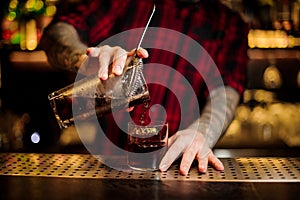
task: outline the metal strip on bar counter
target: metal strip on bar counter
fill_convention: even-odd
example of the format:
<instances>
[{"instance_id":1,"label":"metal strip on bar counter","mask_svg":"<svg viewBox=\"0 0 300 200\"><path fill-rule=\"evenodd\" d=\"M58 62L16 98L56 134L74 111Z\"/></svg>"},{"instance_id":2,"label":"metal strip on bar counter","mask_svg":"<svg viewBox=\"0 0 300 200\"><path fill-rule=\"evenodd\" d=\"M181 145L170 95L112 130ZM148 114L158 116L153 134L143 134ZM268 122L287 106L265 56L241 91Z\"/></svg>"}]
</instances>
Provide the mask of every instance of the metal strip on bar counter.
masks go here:
<instances>
[{"instance_id":1,"label":"metal strip on bar counter","mask_svg":"<svg viewBox=\"0 0 300 200\"><path fill-rule=\"evenodd\" d=\"M120 171L108 167L99 161L95 156L87 154L51 154L29 153L0 153L0 175L9 176L27 176L50 177L77 178L124 179L166 180L195 181L249 182L300 182L300 157L249 157L227 158L220 158L225 167L225 171L218 171L209 166L207 173L201 173L197 171L196 165L192 168L187 176L183 176L179 174L179 164L172 165L168 171L164 172L157 171L153 172ZM119 162L126 162L125 158L121 159L117 158Z\"/></svg>"}]
</instances>

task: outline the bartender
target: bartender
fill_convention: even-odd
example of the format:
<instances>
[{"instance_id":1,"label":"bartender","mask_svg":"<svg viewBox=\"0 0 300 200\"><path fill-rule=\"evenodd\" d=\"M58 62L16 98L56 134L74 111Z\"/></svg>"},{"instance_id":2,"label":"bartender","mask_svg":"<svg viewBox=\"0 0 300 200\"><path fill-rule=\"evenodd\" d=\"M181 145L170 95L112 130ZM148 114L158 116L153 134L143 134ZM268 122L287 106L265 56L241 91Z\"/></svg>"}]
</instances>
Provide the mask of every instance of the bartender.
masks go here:
<instances>
[{"instance_id":1,"label":"bartender","mask_svg":"<svg viewBox=\"0 0 300 200\"><path fill-rule=\"evenodd\" d=\"M185 102L187 108L193 111L200 106L200 110L196 115L188 110L182 114L177 98L171 90L158 84L148 84L151 97L150 111L152 105L160 105L165 109L167 122L169 123L169 148L160 164L160 171L166 171L177 158L181 156L180 173L186 176L194 160L198 160L197 165L199 172L206 172L208 165L212 165L216 170L223 170L224 166L211 150L232 120L241 96L244 90L247 59L247 39L248 27L238 13L234 12L217 0L116 0L112 1L102 0L86 0L73 3L61 0L56 16L44 33L41 42L41 47L45 51L52 66L65 70L76 71L80 68L88 53L94 57L99 57L98 65L81 71L87 75L97 73L100 79L104 80L108 78L110 69L115 75L121 75L127 58L133 55L134 50L124 48L120 46L97 45L108 38L121 32L143 27L154 4L156 5L156 12L151 22L150 26L179 32L199 43L213 60L222 79L224 85L217 83L210 83L208 87L204 78L217 76L215 71L201 59L197 59L197 64L193 65L180 56L161 49L152 49L146 50L141 47L138 51L138 56L144 59L145 63L158 63L172 68L184 76L189 83L197 97L197 101ZM112 115L107 115L99 120L106 134L113 143L123 148L126 140L126 136L117 125ZM176 34L162 35L162 40L156 39L156 43L168 41L183 52L198 58L202 58L203 52L195 52L189 50L190 45L180 40ZM182 98L187 97L186 88L182 87L181 82L175 79L172 74L162 74L160 70L146 69L151 71L144 74L150 73L169 81L180 94ZM137 121L144 109L140 106L136 106L130 113L133 120ZM128 43L136 42L138 38L128 38ZM188 123L181 126L181 119ZM198 68L201 74L197 73ZM112 65L109 64L112 59ZM151 117L155 116L155 112Z\"/></svg>"}]
</instances>

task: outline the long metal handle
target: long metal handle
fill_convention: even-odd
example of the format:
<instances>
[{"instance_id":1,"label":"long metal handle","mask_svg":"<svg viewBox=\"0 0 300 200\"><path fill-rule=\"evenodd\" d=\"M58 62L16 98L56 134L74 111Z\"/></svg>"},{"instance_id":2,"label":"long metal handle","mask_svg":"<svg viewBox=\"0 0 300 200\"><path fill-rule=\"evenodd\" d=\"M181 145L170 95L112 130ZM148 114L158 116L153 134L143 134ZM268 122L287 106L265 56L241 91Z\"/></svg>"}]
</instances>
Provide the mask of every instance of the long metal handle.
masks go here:
<instances>
[{"instance_id":1,"label":"long metal handle","mask_svg":"<svg viewBox=\"0 0 300 200\"><path fill-rule=\"evenodd\" d=\"M137 51L140 47L143 40L145 34L150 22L155 11L156 6L154 5L156 4L154 4L151 14L144 29L138 44L136 49L136 53Z\"/></svg>"}]
</instances>

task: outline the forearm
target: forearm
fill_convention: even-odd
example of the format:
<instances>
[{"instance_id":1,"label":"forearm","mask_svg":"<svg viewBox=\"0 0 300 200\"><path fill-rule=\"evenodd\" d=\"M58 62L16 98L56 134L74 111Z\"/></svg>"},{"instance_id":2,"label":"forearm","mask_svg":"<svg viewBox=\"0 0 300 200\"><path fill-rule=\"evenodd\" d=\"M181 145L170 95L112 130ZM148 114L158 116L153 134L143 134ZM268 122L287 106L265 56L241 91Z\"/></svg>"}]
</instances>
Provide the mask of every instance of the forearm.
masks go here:
<instances>
[{"instance_id":1,"label":"forearm","mask_svg":"<svg viewBox=\"0 0 300 200\"><path fill-rule=\"evenodd\" d=\"M41 49L45 51L47 55L49 63L54 67L72 71L76 71L80 67L81 63L84 58L86 52L87 46L81 42L77 33L73 26L62 22L60 22L53 25L46 30L43 35L40 45Z\"/></svg>"},{"instance_id":2,"label":"forearm","mask_svg":"<svg viewBox=\"0 0 300 200\"><path fill-rule=\"evenodd\" d=\"M208 100L198 120L197 120L188 128L196 130L201 133L205 136L206 142L211 149L218 140L223 132L224 132L231 122L234 116L236 108L238 105L240 97L236 91L230 87L226 86L227 87L220 87L213 90L208 98Z\"/></svg>"}]
</instances>

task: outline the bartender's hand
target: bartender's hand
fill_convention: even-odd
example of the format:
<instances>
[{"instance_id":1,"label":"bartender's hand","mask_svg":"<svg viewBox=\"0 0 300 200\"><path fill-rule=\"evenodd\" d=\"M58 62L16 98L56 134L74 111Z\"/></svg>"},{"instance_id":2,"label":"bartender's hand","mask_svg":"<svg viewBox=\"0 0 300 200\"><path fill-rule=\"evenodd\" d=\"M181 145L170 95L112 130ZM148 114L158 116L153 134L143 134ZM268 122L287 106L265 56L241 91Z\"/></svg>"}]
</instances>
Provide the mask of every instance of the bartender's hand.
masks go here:
<instances>
[{"instance_id":1,"label":"bartender's hand","mask_svg":"<svg viewBox=\"0 0 300 200\"><path fill-rule=\"evenodd\" d=\"M202 133L197 132L191 129L184 129L186 130L179 131L168 140L169 148L162 160L159 167L161 171L166 171L170 166L178 157L182 155L182 158L179 171L183 175L187 175L191 166L191 165L195 158L198 162L198 168L199 172L205 173L207 170L208 164L212 165L216 170L224 170L224 167L221 161L214 155L212 151L208 146L205 138Z\"/></svg>"},{"instance_id":2,"label":"bartender's hand","mask_svg":"<svg viewBox=\"0 0 300 200\"><path fill-rule=\"evenodd\" d=\"M105 80L107 79L109 75L109 71L116 75L121 75L122 73L128 57L133 56L135 52L135 48L129 52L118 46L110 47L112 46L104 45L104 46L96 47L89 47L87 50L87 55L85 55L85 58L83 62L82 67L80 67L81 72L86 75L89 75L97 73L100 79ZM137 55L141 58L146 58L148 57L148 53L145 49L141 48L139 48L137 52Z\"/></svg>"}]
</instances>

